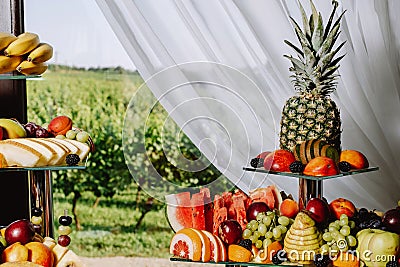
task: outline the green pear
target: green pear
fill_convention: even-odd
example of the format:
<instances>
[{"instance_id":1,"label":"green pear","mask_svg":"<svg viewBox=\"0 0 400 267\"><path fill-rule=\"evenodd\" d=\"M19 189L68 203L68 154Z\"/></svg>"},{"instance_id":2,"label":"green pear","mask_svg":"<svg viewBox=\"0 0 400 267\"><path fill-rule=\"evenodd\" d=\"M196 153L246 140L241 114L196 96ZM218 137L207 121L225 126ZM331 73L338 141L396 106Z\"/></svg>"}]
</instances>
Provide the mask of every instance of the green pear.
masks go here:
<instances>
[{"instance_id":1,"label":"green pear","mask_svg":"<svg viewBox=\"0 0 400 267\"><path fill-rule=\"evenodd\" d=\"M385 267L387 262L390 260L390 256L397 255L399 251L400 241L399 235L389 232L377 229L366 229L361 231L357 234L358 244L359 242L357 249L360 254L360 259L364 262L367 267Z\"/></svg>"}]
</instances>

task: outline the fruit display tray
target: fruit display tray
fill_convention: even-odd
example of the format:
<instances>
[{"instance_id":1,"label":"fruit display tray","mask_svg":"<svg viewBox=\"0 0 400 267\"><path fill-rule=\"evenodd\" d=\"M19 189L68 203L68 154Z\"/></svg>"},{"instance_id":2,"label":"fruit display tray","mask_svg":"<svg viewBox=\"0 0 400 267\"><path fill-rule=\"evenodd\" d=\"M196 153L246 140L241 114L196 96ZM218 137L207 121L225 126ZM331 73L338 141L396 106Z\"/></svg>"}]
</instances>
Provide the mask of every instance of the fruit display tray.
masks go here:
<instances>
[{"instance_id":1,"label":"fruit display tray","mask_svg":"<svg viewBox=\"0 0 400 267\"><path fill-rule=\"evenodd\" d=\"M81 170L86 168L86 164L78 164L80 165L71 166L65 165L53 166L33 167L12 167L0 168L0 172L19 171L48 171L67 170L76 169Z\"/></svg>"},{"instance_id":2,"label":"fruit display tray","mask_svg":"<svg viewBox=\"0 0 400 267\"><path fill-rule=\"evenodd\" d=\"M229 267L235 267L254 266L274 267L290 266L295 267L302 267L306 265L304 265L292 263L283 263L279 265L269 264L250 262L243 263L239 262L217 262L219 263L211 262L206 263L202 262L196 262L189 260L176 257L172 257L171 256L170 261L175 262L185 262L198 263L203 265L210 264L219 265Z\"/></svg>"},{"instance_id":3,"label":"fruit display tray","mask_svg":"<svg viewBox=\"0 0 400 267\"><path fill-rule=\"evenodd\" d=\"M40 75L9 75L1 74L0 76L0 80L25 80L36 79L40 79L43 77Z\"/></svg>"},{"instance_id":4,"label":"fruit display tray","mask_svg":"<svg viewBox=\"0 0 400 267\"><path fill-rule=\"evenodd\" d=\"M379 170L379 167L371 167L363 169L354 170L347 172L342 172L336 175L328 176L320 176L322 177L304 175L288 172L280 172L270 171L262 168L244 167L243 166L243 170L247 171L277 175L296 178L303 179L318 181L326 180L331 179L338 178L346 176L359 174L369 172L375 171Z\"/></svg>"}]
</instances>

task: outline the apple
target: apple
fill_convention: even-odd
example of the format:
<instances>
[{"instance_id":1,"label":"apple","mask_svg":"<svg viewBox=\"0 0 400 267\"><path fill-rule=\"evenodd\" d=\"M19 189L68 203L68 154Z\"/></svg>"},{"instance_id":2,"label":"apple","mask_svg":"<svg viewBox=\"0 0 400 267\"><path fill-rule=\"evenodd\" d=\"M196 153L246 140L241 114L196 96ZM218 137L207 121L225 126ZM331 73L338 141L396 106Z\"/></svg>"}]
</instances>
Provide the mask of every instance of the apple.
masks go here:
<instances>
[{"instance_id":1,"label":"apple","mask_svg":"<svg viewBox=\"0 0 400 267\"><path fill-rule=\"evenodd\" d=\"M330 209L332 213L336 219L340 219L340 215L342 214L346 214L349 218L351 218L355 215L356 211L356 209L353 203L349 200L342 198L338 198L334 200L329 204Z\"/></svg>"},{"instance_id":2,"label":"apple","mask_svg":"<svg viewBox=\"0 0 400 267\"><path fill-rule=\"evenodd\" d=\"M246 218L249 223L252 220L256 220L256 218L259 213L263 213L266 212L270 210L267 204L263 202L252 202L247 209L246 214Z\"/></svg>"},{"instance_id":3,"label":"apple","mask_svg":"<svg viewBox=\"0 0 400 267\"><path fill-rule=\"evenodd\" d=\"M10 262L27 261L28 259L28 249L23 245L19 242L15 242L7 247L5 249L2 253L2 262Z\"/></svg>"},{"instance_id":4,"label":"apple","mask_svg":"<svg viewBox=\"0 0 400 267\"><path fill-rule=\"evenodd\" d=\"M16 242L19 242L24 245L25 244L31 241L35 235L35 230L33 225L29 220L25 219L21 219L13 222L9 225L7 227L5 231L4 236L6 240L8 245L12 244Z\"/></svg>"},{"instance_id":5,"label":"apple","mask_svg":"<svg viewBox=\"0 0 400 267\"><path fill-rule=\"evenodd\" d=\"M242 236L242 230L241 226L236 220L230 219L222 222L219 226L218 230L218 234L222 241L228 245L232 244L236 244L241 240Z\"/></svg>"},{"instance_id":6,"label":"apple","mask_svg":"<svg viewBox=\"0 0 400 267\"><path fill-rule=\"evenodd\" d=\"M319 223L323 223L327 221L330 217L330 209L328 203L323 200L319 198L311 198L307 203L306 208L309 212L309 216L316 222Z\"/></svg>"},{"instance_id":7,"label":"apple","mask_svg":"<svg viewBox=\"0 0 400 267\"><path fill-rule=\"evenodd\" d=\"M53 118L50 122L48 126L48 131L55 136L60 135L65 135L67 131L71 130L73 122L72 121L69 117L65 116L60 116Z\"/></svg>"},{"instance_id":8,"label":"apple","mask_svg":"<svg viewBox=\"0 0 400 267\"><path fill-rule=\"evenodd\" d=\"M265 159L266 156L272 152L270 151L265 151L261 153L256 156L256 158L260 158Z\"/></svg>"},{"instance_id":9,"label":"apple","mask_svg":"<svg viewBox=\"0 0 400 267\"><path fill-rule=\"evenodd\" d=\"M310 176L330 176L339 174L339 169L337 165L334 160L328 157L324 157L320 156L321 157L316 157L309 161L305 167L303 173L304 174Z\"/></svg>"},{"instance_id":10,"label":"apple","mask_svg":"<svg viewBox=\"0 0 400 267\"><path fill-rule=\"evenodd\" d=\"M289 198L283 200L279 207L280 215L285 216L291 218L295 218L299 211L299 206L297 202L296 201Z\"/></svg>"},{"instance_id":11,"label":"apple","mask_svg":"<svg viewBox=\"0 0 400 267\"><path fill-rule=\"evenodd\" d=\"M52 250L42 243L40 242L30 242L25 245L25 246L28 250L28 261L41 265L44 267L52 267L54 262L54 256Z\"/></svg>"},{"instance_id":12,"label":"apple","mask_svg":"<svg viewBox=\"0 0 400 267\"><path fill-rule=\"evenodd\" d=\"M270 153L265 157L264 162L264 169L279 172L290 172L290 171L289 167L291 163L295 161L295 157L292 152L286 150L280 149L278 149L271 153Z\"/></svg>"},{"instance_id":13,"label":"apple","mask_svg":"<svg viewBox=\"0 0 400 267\"><path fill-rule=\"evenodd\" d=\"M400 234L400 210L396 208L397 209L392 209L385 212L382 218L382 221L384 225L387 229L388 231Z\"/></svg>"}]
</instances>

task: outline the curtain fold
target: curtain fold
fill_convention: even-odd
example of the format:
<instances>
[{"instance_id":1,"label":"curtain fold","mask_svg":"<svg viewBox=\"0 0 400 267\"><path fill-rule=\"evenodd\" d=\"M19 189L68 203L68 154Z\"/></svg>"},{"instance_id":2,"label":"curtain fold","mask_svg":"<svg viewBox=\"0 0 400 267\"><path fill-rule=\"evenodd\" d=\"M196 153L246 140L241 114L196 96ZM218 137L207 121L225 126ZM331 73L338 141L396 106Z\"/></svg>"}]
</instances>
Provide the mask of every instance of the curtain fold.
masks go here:
<instances>
[{"instance_id":1,"label":"curtain fold","mask_svg":"<svg viewBox=\"0 0 400 267\"><path fill-rule=\"evenodd\" d=\"M291 48L283 44L285 39L298 43L288 17L301 18L296 0L222 0L218 1L188 0L96 0L98 4L143 78L147 81L149 87L174 120L200 149L208 159L239 187L247 192L257 187L274 183L281 189L297 196L297 179L246 173L241 169L259 152L276 149L278 144L280 113L286 99L295 94L289 78L289 62L282 55L292 53ZM332 96L341 110L343 130L342 137L342 149L355 149L363 152L368 158L371 166L380 166L379 172L363 174L326 181L324 185L324 193L328 200L343 197L353 200L356 205L385 210L397 204L400 189L398 152L400 148L400 20L397 14L400 10L400 1L394 0L339 1L339 11L347 10L342 22L340 41L347 41L343 51L347 55L341 62L337 90ZM314 1L325 19L330 15L331 1ZM300 1L309 10L309 1Z\"/></svg>"}]
</instances>

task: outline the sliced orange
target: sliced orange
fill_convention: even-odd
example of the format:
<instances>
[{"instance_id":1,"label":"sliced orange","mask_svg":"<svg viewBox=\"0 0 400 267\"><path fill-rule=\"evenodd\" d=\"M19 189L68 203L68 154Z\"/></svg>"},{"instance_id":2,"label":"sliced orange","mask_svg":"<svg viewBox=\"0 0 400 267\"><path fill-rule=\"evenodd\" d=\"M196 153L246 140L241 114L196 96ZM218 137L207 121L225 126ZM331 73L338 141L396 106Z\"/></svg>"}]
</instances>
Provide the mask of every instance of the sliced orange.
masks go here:
<instances>
[{"instance_id":1,"label":"sliced orange","mask_svg":"<svg viewBox=\"0 0 400 267\"><path fill-rule=\"evenodd\" d=\"M215 236L211 233L207 231L203 230L201 231L206 235L210 242L211 255L210 260L211 261L213 261L217 263L221 261L222 259L220 244L217 240Z\"/></svg>"},{"instance_id":2,"label":"sliced orange","mask_svg":"<svg viewBox=\"0 0 400 267\"><path fill-rule=\"evenodd\" d=\"M228 260L228 256L226 248L224 243L220 237L216 235L214 235L220 246L219 245L220 250L221 260L222 262L226 262Z\"/></svg>"},{"instance_id":3,"label":"sliced orange","mask_svg":"<svg viewBox=\"0 0 400 267\"><path fill-rule=\"evenodd\" d=\"M358 267L360 266L360 262L357 256L352 254L348 252L341 252L336 258L333 262L333 265L339 267Z\"/></svg>"},{"instance_id":4,"label":"sliced orange","mask_svg":"<svg viewBox=\"0 0 400 267\"><path fill-rule=\"evenodd\" d=\"M248 262L250 261L252 256L252 252L245 248L239 245L233 244L228 246L228 257L230 261L237 262Z\"/></svg>"},{"instance_id":5,"label":"sliced orange","mask_svg":"<svg viewBox=\"0 0 400 267\"><path fill-rule=\"evenodd\" d=\"M205 262L209 262L211 257L211 246L210 241L206 235L200 230L199 230L192 228L191 228L199 237L201 240L202 247L201 248L201 261Z\"/></svg>"},{"instance_id":6,"label":"sliced orange","mask_svg":"<svg viewBox=\"0 0 400 267\"><path fill-rule=\"evenodd\" d=\"M182 258L189 259L195 261L200 261L202 258L202 241L198 234L190 228L184 228L176 233L173 237L170 244L170 254Z\"/></svg>"},{"instance_id":7,"label":"sliced orange","mask_svg":"<svg viewBox=\"0 0 400 267\"><path fill-rule=\"evenodd\" d=\"M273 241L265 250L265 248L261 250L258 251L255 260L258 263L262 263L267 264L272 263L272 258L279 250L283 249L283 248L282 244L278 241Z\"/></svg>"}]
</instances>

